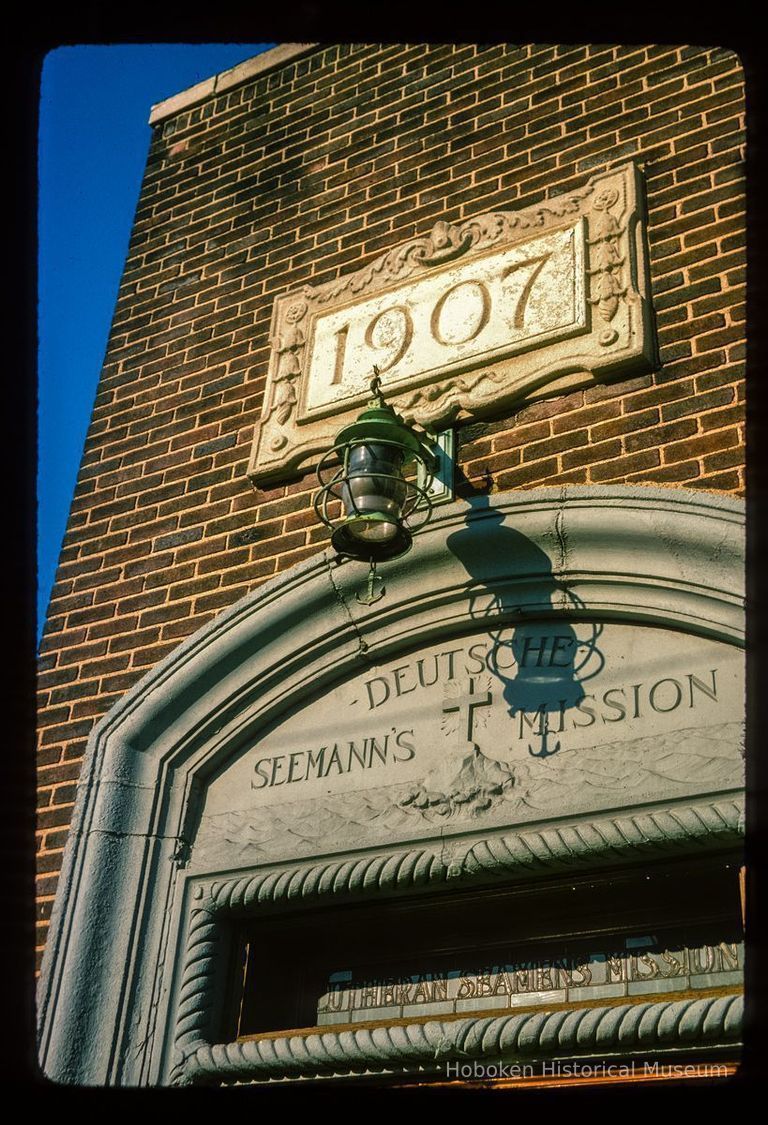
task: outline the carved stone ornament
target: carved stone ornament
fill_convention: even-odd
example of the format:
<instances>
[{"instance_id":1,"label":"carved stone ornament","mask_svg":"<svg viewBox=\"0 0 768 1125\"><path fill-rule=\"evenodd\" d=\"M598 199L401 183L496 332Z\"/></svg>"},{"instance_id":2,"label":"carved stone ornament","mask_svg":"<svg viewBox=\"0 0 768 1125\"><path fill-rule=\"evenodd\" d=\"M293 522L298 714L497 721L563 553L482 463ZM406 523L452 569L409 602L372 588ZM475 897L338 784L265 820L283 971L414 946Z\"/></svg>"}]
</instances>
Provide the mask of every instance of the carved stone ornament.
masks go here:
<instances>
[{"instance_id":1,"label":"carved stone ornament","mask_svg":"<svg viewBox=\"0 0 768 1125\"><path fill-rule=\"evenodd\" d=\"M378 366L387 398L408 421L435 426L495 409L650 367L655 354L649 306L641 184L637 167L627 164L590 178L583 187L521 210L488 213L454 224L439 220L427 235L399 244L361 269L318 287L307 285L275 298L270 335L272 350L262 416L256 428L249 470L253 481L276 479L313 465L335 435L365 405L373 364Z\"/></svg>"}]
</instances>

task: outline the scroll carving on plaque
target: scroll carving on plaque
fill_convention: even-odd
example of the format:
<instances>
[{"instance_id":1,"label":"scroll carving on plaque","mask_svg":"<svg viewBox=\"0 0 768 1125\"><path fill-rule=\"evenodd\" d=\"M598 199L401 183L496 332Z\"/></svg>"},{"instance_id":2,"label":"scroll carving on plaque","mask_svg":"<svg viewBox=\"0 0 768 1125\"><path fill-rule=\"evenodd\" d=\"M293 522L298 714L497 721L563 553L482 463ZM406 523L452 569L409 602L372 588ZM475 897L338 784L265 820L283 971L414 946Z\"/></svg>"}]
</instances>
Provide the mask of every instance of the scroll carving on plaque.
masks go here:
<instances>
[{"instance_id":1,"label":"scroll carving on plaque","mask_svg":"<svg viewBox=\"0 0 768 1125\"><path fill-rule=\"evenodd\" d=\"M313 465L328 447L335 432L365 405L373 365L378 366L387 398L408 421L436 427L535 398L651 367L655 356L647 291L645 242L640 175L635 165L627 164L592 177L582 187L520 210L488 213L454 224L439 220L426 235L396 246L361 269L320 286L305 285L275 298L270 334L271 354L262 415L256 430L248 473L254 481L277 479Z\"/></svg>"}]
</instances>

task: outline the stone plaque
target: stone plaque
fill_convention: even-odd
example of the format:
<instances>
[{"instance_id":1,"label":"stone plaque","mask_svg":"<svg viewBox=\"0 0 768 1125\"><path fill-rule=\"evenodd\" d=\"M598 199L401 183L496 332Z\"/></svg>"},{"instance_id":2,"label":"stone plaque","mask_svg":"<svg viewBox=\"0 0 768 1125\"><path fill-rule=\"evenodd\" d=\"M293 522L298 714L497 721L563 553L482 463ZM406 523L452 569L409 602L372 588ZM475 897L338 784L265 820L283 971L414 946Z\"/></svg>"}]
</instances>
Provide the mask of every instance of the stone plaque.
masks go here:
<instances>
[{"instance_id":1,"label":"stone plaque","mask_svg":"<svg viewBox=\"0 0 768 1125\"><path fill-rule=\"evenodd\" d=\"M441 269L360 303L317 315L308 351L307 372L296 420L302 422L364 403L369 395L371 356L383 374L391 372L386 384L389 392L430 381L433 376L461 370L469 362L488 361L583 332L587 323L584 272L585 246L583 219L567 227L503 250Z\"/></svg>"},{"instance_id":2,"label":"stone plaque","mask_svg":"<svg viewBox=\"0 0 768 1125\"><path fill-rule=\"evenodd\" d=\"M379 368L386 397L409 421L438 426L456 417L474 416L497 406L623 373L629 367L650 363L653 355L646 296L644 236L638 171L631 164L591 178L583 188L522 210L481 215L457 225L437 222L428 236L399 245L361 270L320 287L305 286L275 299L271 331L272 351L262 419L257 427L249 471L254 480L273 478L311 464L328 448L336 431L366 403L373 364Z\"/></svg>"},{"instance_id":3,"label":"stone plaque","mask_svg":"<svg viewBox=\"0 0 768 1125\"><path fill-rule=\"evenodd\" d=\"M196 847L196 860L203 868L226 855L229 861L259 862L504 825L513 825L740 789L742 782L743 665L741 651L723 643L652 627L541 621L483 631L437 644L365 671L290 715L244 749L208 789Z\"/></svg>"}]
</instances>

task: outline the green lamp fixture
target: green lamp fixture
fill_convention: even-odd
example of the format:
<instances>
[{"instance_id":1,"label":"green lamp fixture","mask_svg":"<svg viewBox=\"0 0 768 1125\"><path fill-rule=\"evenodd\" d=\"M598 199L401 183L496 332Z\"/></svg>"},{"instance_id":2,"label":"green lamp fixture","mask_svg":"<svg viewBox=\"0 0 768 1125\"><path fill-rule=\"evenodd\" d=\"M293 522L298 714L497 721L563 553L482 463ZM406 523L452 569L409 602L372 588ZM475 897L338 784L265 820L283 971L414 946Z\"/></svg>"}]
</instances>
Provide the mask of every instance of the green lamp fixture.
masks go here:
<instances>
[{"instance_id":1,"label":"green lamp fixture","mask_svg":"<svg viewBox=\"0 0 768 1125\"><path fill-rule=\"evenodd\" d=\"M378 369L374 367L370 401L356 421L342 428L318 466L319 489L313 501L318 518L331 530L331 543L338 555L370 563L368 601L379 600L372 595L376 563L400 557L411 548L414 531L428 522L433 509L428 492L437 463L434 448L413 429L384 401Z\"/></svg>"}]
</instances>

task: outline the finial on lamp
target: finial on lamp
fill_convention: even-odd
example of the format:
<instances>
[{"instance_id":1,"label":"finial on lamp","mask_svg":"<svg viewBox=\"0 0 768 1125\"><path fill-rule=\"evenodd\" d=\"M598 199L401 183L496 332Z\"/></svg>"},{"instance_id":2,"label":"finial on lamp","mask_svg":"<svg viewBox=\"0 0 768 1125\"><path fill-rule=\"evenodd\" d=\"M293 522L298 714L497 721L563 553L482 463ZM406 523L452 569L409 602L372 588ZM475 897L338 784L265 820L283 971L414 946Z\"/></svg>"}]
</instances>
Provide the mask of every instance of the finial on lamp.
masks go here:
<instances>
[{"instance_id":1,"label":"finial on lamp","mask_svg":"<svg viewBox=\"0 0 768 1125\"><path fill-rule=\"evenodd\" d=\"M370 384L370 389L372 398L369 404L372 407L381 407L385 405L384 398L381 389L381 379L379 369L377 365L373 365L373 370L374 374Z\"/></svg>"}]
</instances>

